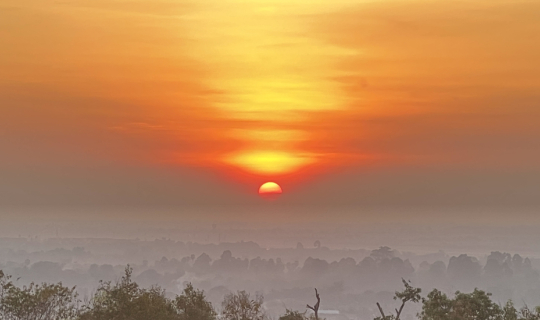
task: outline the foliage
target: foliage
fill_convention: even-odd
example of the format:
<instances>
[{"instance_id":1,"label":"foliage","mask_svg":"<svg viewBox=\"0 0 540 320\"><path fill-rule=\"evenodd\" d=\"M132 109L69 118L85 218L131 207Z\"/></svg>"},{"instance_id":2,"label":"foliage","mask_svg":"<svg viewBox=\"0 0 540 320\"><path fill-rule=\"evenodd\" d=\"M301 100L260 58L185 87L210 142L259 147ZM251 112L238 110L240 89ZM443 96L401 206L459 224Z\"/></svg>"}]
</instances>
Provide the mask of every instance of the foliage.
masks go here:
<instances>
[{"instance_id":1,"label":"foliage","mask_svg":"<svg viewBox=\"0 0 540 320\"><path fill-rule=\"evenodd\" d=\"M491 301L490 294L476 288L472 293L467 294L457 291L453 300L449 298L438 290L435 289L428 294L427 298L423 299L423 306L422 311L419 315L420 320L517 320L540 320L540 315L539 310L532 311L525 307L518 311L514 306L513 301L508 301L504 307L501 307L497 304Z\"/></svg>"},{"instance_id":2,"label":"foliage","mask_svg":"<svg viewBox=\"0 0 540 320\"><path fill-rule=\"evenodd\" d=\"M132 269L128 266L122 279L113 285L111 282L102 282L80 319L85 320L146 320L150 319L157 320L175 320L180 319L173 302L165 297L164 290L158 287L153 287L149 289L140 288L137 283L132 281Z\"/></svg>"},{"instance_id":3,"label":"foliage","mask_svg":"<svg viewBox=\"0 0 540 320\"><path fill-rule=\"evenodd\" d=\"M74 287L70 288L64 287L61 283L55 284L36 284L32 283L28 286L18 287L11 282L10 277L5 275L0 270L0 319L5 320L66 320L77 319L79 311L77 294Z\"/></svg>"},{"instance_id":4,"label":"foliage","mask_svg":"<svg viewBox=\"0 0 540 320\"><path fill-rule=\"evenodd\" d=\"M236 293L230 293L225 296L222 305L222 317L226 320L264 320L267 318L264 310L262 306L264 299L262 295L258 294L255 295L254 299L251 299L251 295L245 291L239 291Z\"/></svg>"},{"instance_id":5,"label":"foliage","mask_svg":"<svg viewBox=\"0 0 540 320\"><path fill-rule=\"evenodd\" d=\"M289 309L286 309L286 313L284 315L280 316L279 320L306 320L307 318L305 314L298 311L294 311Z\"/></svg>"},{"instance_id":6,"label":"foliage","mask_svg":"<svg viewBox=\"0 0 540 320\"><path fill-rule=\"evenodd\" d=\"M450 299L444 294L437 290L433 290L424 301L423 309L420 315L420 320L449 320L460 319L483 320L503 320L504 310L496 304L491 301L490 294L476 288L472 293L467 294L457 291L454 299ZM504 308L508 311L507 319L511 319L510 313L515 310L512 305L508 305Z\"/></svg>"},{"instance_id":7,"label":"foliage","mask_svg":"<svg viewBox=\"0 0 540 320\"><path fill-rule=\"evenodd\" d=\"M453 305L453 318L483 320L498 320L502 318L502 309L490 299L491 294L485 292L481 290L475 289L472 293L468 294L457 292Z\"/></svg>"},{"instance_id":8,"label":"foliage","mask_svg":"<svg viewBox=\"0 0 540 320\"><path fill-rule=\"evenodd\" d=\"M399 300L402 302L400 308L396 310L396 314L385 315L381 307L378 302L377 305L382 316L374 319L377 320L395 320L393 319L399 320L404 307L407 302L411 302L418 303L421 299L420 292L421 294L421 289L412 287L408 281L402 279L405 289L400 292L396 291L393 300Z\"/></svg>"},{"instance_id":9,"label":"foliage","mask_svg":"<svg viewBox=\"0 0 540 320\"><path fill-rule=\"evenodd\" d=\"M180 320L212 320L216 319L216 313L211 303L207 301L203 291L195 289L190 282L186 287L181 295L176 297L175 301L175 305L180 316Z\"/></svg>"},{"instance_id":10,"label":"foliage","mask_svg":"<svg viewBox=\"0 0 540 320\"><path fill-rule=\"evenodd\" d=\"M132 269L128 266L121 280L115 283L101 282L97 291L86 305L81 306L75 288L68 288L60 284L32 284L18 288L9 277L0 270L0 320L175 320L216 320L217 315L211 303L207 301L204 292L196 289L189 283L181 294L173 299L166 298L164 290L159 287L142 288L132 280ZM530 309L526 306L518 310L510 300L503 307L493 302L489 293L476 289L471 293L456 292L453 299L435 288L424 298L420 298L421 289L412 287L410 282L403 280L405 290L395 293L394 299L401 301L401 307L393 314L385 315L380 305L376 303L382 315L376 320L398 320L406 303L423 301L422 311L418 315L419 320L540 320L540 307ZM244 291L226 294L222 303L222 320L268 320L263 306L263 296L258 294L253 297ZM285 313L278 320L315 320L314 314L309 316L304 313L287 309Z\"/></svg>"},{"instance_id":11,"label":"foliage","mask_svg":"<svg viewBox=\"0 0 540 320\"><path fill-rule=\"evenodd\" d=\"M67 288L59 284L32 284L19 288L12 283L10 276L5 275L0 269L0 320L149 320L216 320L216 314L210 302L207 301L203 291L194 289L192 285L188 284L181 295L172 300L167 298L164 291L158 287L143 289L136 283L132 281L132 269L128 266L125 270L125 275L115 285L110 282L101 282L97 291L86 305L80 306L75 288Z\"/></svg>"},{"instance_id":12,"label":"foliage","mask_svg":"<svg viewBox=\"0 0 540 320\"><path fill-rule=\"evenodd\" d=\"M412 302L419 302L421 299L420 292L421 294L421 289L419 288L415 288L410 285L410 280L408 283L406 280L402 279L402 281L405 287L404 291L400 292L395 292L394 300L401 300L403 304L404 303L411 301Z\"/></svg>"},{"instance_id":13,"label":"foliage","mask_svg":"<svg viewBox=\"0 0 540 320\"><path fill-rule=\"evenodd\" d=\"M519 320L540 320L540 306L537 306L534 310L530 310L527 306L525 306L520 310L519 314L520 316Z\"/></svg>"},{"instance_id":14,"label":"foliage","mask_svg":"<svg viewBox=\"0 0 540 320\"><path fill-rule=\"evenodd\" d=\"M506 320L518 320L518 312L513 303L510 299L503 308L502 310L503 312L503 319Z\"/></svg>"},{"instance_id":15,"label":"foliage","mask_svg":"<svg viewBox=\"0 0 540 320\"><path fill-rule=\"evenodd\" d=\"M11 281L10 282L11 277L7 275L6 276L2 270L0 270L0 301L2 301L4 297L11 286L13 285Z\"/></svg>"},{"instance_id":16,"label":"foliage","mask_svg":"<svg viewBox=\"0 0 540 320\"><path fill-rule=\"evenodd\" d=\"M286 309L286 313L284 315L280 316L279 320L316 320L315 314L313 313L306 315L306 312L301 313L301 312L288 309ZM325 320L325 318L318 318L321 320Z\"/></svg>"},{"instance_id":17,"label":"foliage","mask_svg":"<svg viewBox=\"0 0 540 320\"><path fill-rule=\"evenodd\" d=\"M436 289L435 289L429 293L427 297L423 299L423 306L422 311L419 315L420 320L449 320L451 319L450 315L452 311L453 305L453 301L447 297L447 295Z\"/></svg>"}]
</instances>

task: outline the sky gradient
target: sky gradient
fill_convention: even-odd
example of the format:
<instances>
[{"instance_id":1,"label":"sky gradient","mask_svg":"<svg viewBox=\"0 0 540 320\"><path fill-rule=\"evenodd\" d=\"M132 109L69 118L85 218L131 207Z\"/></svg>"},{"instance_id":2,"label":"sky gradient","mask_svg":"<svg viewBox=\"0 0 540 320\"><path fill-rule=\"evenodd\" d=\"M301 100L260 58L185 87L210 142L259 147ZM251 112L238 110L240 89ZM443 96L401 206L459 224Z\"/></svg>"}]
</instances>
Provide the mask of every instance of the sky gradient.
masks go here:
<instances>
[{"instance_id":1,"label":"sky gradient","mask_svg":"<svg viewBox=\"0 0 540 320\"><path fill-rule=\"evenodd\" d=\"M76 0L70 1L6 0L0 4L0 204L151 204L258 203L257 188L265 181L277 181L283 188L283 203L318 204L367 204L490 205L539 206L540 200L540 2L515 0L427 1L280 0L248 1L233 0L205 1L179 0Z\"/></svg>"}]
</instances>

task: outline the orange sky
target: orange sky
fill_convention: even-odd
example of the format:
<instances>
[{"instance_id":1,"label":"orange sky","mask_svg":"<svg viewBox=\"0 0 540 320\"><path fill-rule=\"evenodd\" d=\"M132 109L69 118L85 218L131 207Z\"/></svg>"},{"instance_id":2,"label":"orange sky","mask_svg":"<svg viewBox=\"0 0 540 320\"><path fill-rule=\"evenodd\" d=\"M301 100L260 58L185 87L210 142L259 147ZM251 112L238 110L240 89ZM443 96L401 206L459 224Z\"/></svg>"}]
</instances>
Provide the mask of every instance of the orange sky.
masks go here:
<instances>
[{"instance_id":1,"label":"orange sky","mask_svg":"<svg viewBox=\"0 0 540 320\"><path fill-rule=\"evenodd\" d=\"M451 168L478 170L539 172L540 153L540 1L500 0L443 1L281 0L75 0L71 1L5 0L0 5L0 147L4 150L0 164L5 172L30 168L75 167L124 166L206 168L245 183L258 183L268 179L308 183L322 173L372 167Z\"/></svg>"}]
</instances>

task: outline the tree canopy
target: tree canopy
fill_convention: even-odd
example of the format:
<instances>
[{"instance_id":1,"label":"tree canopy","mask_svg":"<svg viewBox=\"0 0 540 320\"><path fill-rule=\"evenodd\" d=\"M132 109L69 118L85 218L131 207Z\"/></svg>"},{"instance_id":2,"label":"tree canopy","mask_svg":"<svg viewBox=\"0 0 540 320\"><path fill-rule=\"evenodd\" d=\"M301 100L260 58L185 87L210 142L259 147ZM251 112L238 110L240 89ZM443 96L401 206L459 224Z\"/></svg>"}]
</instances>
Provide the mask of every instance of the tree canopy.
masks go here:
<instances>
[{"instance_id":1,"label":"tree canopy","mask_svg":"<svg viewBox=\"0 0 540 320\"><path fill-rule=\"evenodd\" d=\"M449 298L447 295L434 288L423 301L422 312L417 316L422 320L536 320L540 319L540 310L531 310L526 306L518 311L514 306L513 301L508 301L504 307L502 307L491 300L490 294L476 288L472 293L466 293L456 292L453 299Z\"/></svg>"},{"instance_id":2,"label":"tree canopy","mask_svg":"<svg viewBox=\"0 0 540 320\"><path fill-rule=\"evenodd\" d=\"M157 286L144 288L132 280L133 269L128 266L123 277L115 282L101 282L97 290L86 303L82 303L74 288L64 287L62 283L52 284L35 284L19 287L6 275L0 269L0 320L178 320L217 320L217 313L206 297L204 291L194 288L191 282L187 284L180 295L169 298L163 289ZM540 320L540 307L530 309L527 305L518 310L510 299L504 306L492 301L491 294L478 289L470 293L457 292L451 297L435 288L424 298L420 297L421 290L412 286L410 282L403 280L404 290L395 292L394 298L402 303L391 313L385 314L383 308L377 303L381 315L375 320L399 320L406 303L422 302L422 311L417 315L420 320ZM224 295L220 318L224 320L267 320L268 316L263 306L264 299L261 294L252 295L244 290ZM309 317L303 312L286 309L285 313L278 320L314 320L314 315Z\"/></svg>"},{"instance_id":3,"label":"tree canopy","mask_svg":"<svg viewBox=\"0 0 540 320\"><path fill-rule=\"evenodd\" d=\"M265 311L262 306L264 300L263 295L257 294L253 297L245 291L239 291L235 293L230 293L225 296L222 305L222 317L226 320L263 320L267 319Z\"/></svg>"}]
</instances>

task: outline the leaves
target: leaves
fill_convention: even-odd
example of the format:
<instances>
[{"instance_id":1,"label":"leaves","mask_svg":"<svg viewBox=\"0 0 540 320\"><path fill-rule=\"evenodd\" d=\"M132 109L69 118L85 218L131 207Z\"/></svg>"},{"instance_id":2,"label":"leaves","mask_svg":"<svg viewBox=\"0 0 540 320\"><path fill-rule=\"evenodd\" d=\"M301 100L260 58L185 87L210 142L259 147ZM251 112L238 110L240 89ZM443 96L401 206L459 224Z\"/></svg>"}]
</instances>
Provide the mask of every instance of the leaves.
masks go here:
<instances>
[{"instance_id":1,"label":"leaves","mask_svg":"<svg viewBox=\"0 0 540 320\"><path fill-rule=\"evenodd\" d=\"M419 302L421 299L420 292L421 294L421 289L412 287L409 281L402 279L402 281L405 287L404 291L400 292L395 292L394 300L400 300L404 303L411 301L412 302Z\"/></svg>"},{"instance_id":2,"label":"leaves","mask_svg":"<svg viewBox=\"0 0 540 320\"><path fill-rule=\"evenodd\" d=\"M306 320L308 319L305 314L298 311L294 311L289 309L286 309L286 313L279 318L279 320Z\"/></svg>"},{"instance_id":3,"label":"leaves","mask_svg":"<svg viewBox=\"0 0 540 320\"><path fill-rule=\"evenodd\" d=\"M149 289L140 288L137 283L132 281L132 269L128 266L122 279L114 284L107 282L102 283L86 309L81 316L80 320L145 320L149 319L160 320L178 320L182 319L179 315L173 302L165 297L165 291L158 287L153 287Z\"/></svg>"},{"instance_id":4,"label":"leaves","mask_svg":"<svg viewBox=\"0 0 540 320\"><path fill-rule=\"evenodd\" d=\"M267 318L264 310L262 306L264 299L262 295L258 294L252 299L250 294L245 291L239 291L236 293L230 293L226 295L222 303L222 317L226 320L264 320Z\"/></svg>"},{"instance_id":5,"label":"leaves","mask_svg":"<svg viewBox=\"0 0 540 320\"><path fill-rule=\"evenodd\" d=\"M454 299L449 299L446 295L435 289L428 294L427 299L423 299L423 305L422 312L418 315L421 320L456 320L460 319L483 320L540 320L540 313L532 311L525 307L518 311L514 306L513 301L508 301L504 307L501 307L497 304L491 301L490 294L476 288L472 293L467 294L459 292L456 292Z\"/></svg>"},{"instance_id":6,"label":"leaves","mask_svg":"<svg viewBox=\"0 0 540 320\"><path fill-rule=\"evenodd\" d=\"M216 313L213 308L211 303L207 301L203 291L195 289L190 282L186 287L181 295L176 297L175 301L175 305L180 315L180 319L185 320L214 320L216 317Z\"/></svg>"},{"instance_id":7,"label":"leaves","mask_svg":"<svg viewBox=\"0 0 540 320\"><path fill-rule=\"evenodd\" d=\"M378 306L381 316L374 319L376 320L399 320L404 307L406 303L410 301L415 303L421 301L421 297L420 295L421 289L412 287L409 281L402 279L405 289L401 292L396 291L393 300L401 300L402 303L399 309L400 310L396 309L396 314L385 315L383 310L379 303L377 303L377 308Z\"/></svg>"},{"instance_id":8,"label":"leaves","mask_svg":"<svg viewBox=\"0 0 540 320\"><path fill-rule=\"evenodd\" d=\"M0 271L0 320L174 320L216 320L217 315L211 303L207 301L204 292L196 289L190 283L185 287L182 294L172 299L167 298L164 290L156 286L145 290L132 280L132 269L128 266L123 277L117 282L102 282L88 304L81 306L75 288L67 288L60 283L54 284L31 284L27 286L18 287L11 281L11 277ZM435 288L425 298L421 298L419 288L412 287L409 281L402 280L405 287L403 291L395 293L394 300L401 300L401 306L396 314L384 315L382 308L378 305L382 316L374 320L398 320L406 302L423 302L422 312L418 316L420 320L540 320L540 307L530 309L526 306L518 311L511 300L502 307L491 300L491 294L476 289L471 293L456 292L453 299ZM263 306L263 295L257 294L253 297L245 291L227 294L222 303L222 320L268 320ZM296 311L288 310L278 320L313 320L302 313Z\"/></svg>"},{"instance_id":9,"label":"leaves","mask_svg":"<svg viewBox=\"0 0 540 320\"><path fill-rule=\"evenodd\" d=\"M16 286L10 281L10 277L5 275L0 270L0 319L11 320L73 320L78 319L79 313L79 302L75 287L71 288L64 287L61 283L55 284L36 284L32 283L28 286L24 286L20 288Z\"/></svg>"}]
</instances>

